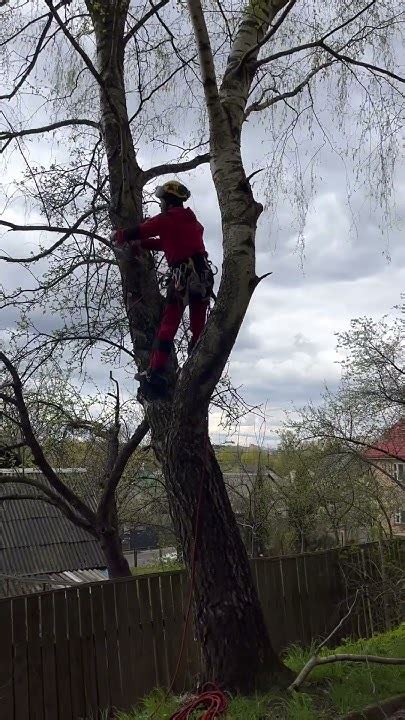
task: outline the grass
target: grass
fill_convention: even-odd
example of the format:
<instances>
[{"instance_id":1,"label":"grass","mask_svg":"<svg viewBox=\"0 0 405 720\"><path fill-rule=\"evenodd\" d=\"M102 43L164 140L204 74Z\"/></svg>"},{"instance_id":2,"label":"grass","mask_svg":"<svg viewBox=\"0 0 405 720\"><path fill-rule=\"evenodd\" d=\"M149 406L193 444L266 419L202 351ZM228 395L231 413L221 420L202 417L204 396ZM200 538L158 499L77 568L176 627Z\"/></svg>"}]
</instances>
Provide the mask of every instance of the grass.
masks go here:
<instances>
[{"instance_id":1,"label":"grass","mask_svg":"<svg viewBox=\"0 0 405 720\"><path fill-rule=\"evenodd\" d=\"M365 705L374 703L405 691L405 666L393 666L341 663L337 663L332 665L315 668L310 677L310 681L320 681L328 685L328 696L333 708L342 713L362 709ZM347 642L335 651L356 654L372 654L390 657L405 657L405 623L398 628L390 632L378 635L368 640L361 640L354 642ZM301 668L310 655L309 651L304 651L298 648L292 648L288 654L287 663L296 672ZM323 654L329 654L326 650Z\"/></svg>"},{"instance_id":2,"label":"grass","mask_svg":"<svg viewBox=\"0 0 405 720\"><path fill-rule=\"evenodd\" d=\"M231 700L226 720L312 720L321 717L313 713L313 703L311 698L304 694L296 694L289 701L271 694L254 697L238 697ZM171 697L166 700L162 692L156 691L144 700L143 708L137 712L120 714L116 720L156 720L168 720L179 709L181 702L179 698ZM199 720L201 711L194 713L191 720Z\"/></svg>"},{"instance_id":3,"label":"grass","mask_svg":"<svg viewBox=\"0 0 405 720\"><path fill-rule=\"evenodd\" d=\"M165 560L164 557L161 561L143 566L131 568L131 573L135 576L139 576L157 573L161 573L166 571L170 572L184 569L184 565L175 560Z\"/></svg>"},{"instance_id":4,"label":"grass","mask_svg":"<svg viewBox=\"0 0 405 720\"><path fill-rule=\"evenodd\" d=\"M368 705L405 691L405 666L390 666L342 663L319 667L314 669L302 691L289 696L279 696L272 694L249 697L237 697L231 700L226 720L328 720L353 710L359 710ZM387 633L374 636L371 640L347 641L335 651L356 654L373 654L405 658L405 623L397 629ZM157 691L146 698L141 709L128 714L120 714L116 720L149 720L153 714L154 720L167 720L180 706L179 698L172 697L166 698L162 692ZM298 672L311 655L311 651L293 646L285 657L285 662L294 672ZM198 720L198 713L192 720Z\"/></svg>"}]
</instances>

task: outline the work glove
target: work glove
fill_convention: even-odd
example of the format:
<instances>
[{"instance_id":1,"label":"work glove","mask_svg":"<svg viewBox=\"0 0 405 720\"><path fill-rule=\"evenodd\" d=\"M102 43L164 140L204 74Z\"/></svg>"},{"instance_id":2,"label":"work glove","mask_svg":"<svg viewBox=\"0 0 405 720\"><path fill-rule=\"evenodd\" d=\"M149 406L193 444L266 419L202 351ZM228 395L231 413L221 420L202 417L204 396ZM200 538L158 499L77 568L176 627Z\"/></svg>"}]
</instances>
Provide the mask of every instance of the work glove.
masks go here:
<instances>
[{"instance_id":1,"label":"work glove","mask_svg":"<svg viewBox=\"0 0 405 720\"><path fill-rule=\"evenodd\" d=\"M115 245L122 245L126 243L130 243L134 247L140 248L141 246L140 238L138 236L138 228L137 226L133 228L122 228L111 231L110 238L111 242Z\"/></svg>"},{"instance_id":2,"label":"work glove","mask_svg":"<svg viewBox=\"0 0 405 720\"><path fill-rule=\"evenodd\" d=\"M141 247L140 240L136 239L132 240L127 240L126 237L128 233L125 229L118 229L111 232L110 236L110 240L113 246L116 256L125 261L131 261L137 254L138 256Z\"/></svg>"}]
</instances>

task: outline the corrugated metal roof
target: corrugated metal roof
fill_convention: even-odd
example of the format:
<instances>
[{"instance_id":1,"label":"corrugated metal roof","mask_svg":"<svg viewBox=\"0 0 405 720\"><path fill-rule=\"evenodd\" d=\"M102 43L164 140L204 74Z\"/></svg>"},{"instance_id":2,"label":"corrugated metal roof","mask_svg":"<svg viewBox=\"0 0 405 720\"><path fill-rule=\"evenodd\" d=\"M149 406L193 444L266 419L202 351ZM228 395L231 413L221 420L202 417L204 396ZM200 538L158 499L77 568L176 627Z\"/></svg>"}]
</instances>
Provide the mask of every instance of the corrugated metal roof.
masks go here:
<instances>
[{"instance_id":1,"label":"corrugated metal roof","mask_svg":"<svg viewBox=\"0 0 405 720\"><path fill-rule=\"evenodd\" d=\"M35 574L66 571L71 570L105 567L105 561L102 555L97 542L91 538L87 541L44 545L40 546L33 544L29 547L11 548L0 548L0 572L26 574Z\"/></svg>"},{"instance_id":2,"label":"corrugated metal roof","mask_svg":"<svg viewBox=\"0 0 405 720\"><path fill-rule=\"evenodd\" d=\"M4 482L4 475L8 474L3 471L0 486L0 572L22 574L58 573L69 570L105 568L105 561L98 542L84 530L73 524L54 506L39 500L6 500L7 495L37 495L38 491L33 487L19 482L15 472L9 473L10 482ZM41 481L45 485L49 484L37 470L29 476Z\"/></svg>"},{"instance_id":3,"label":"corrugated metal roof","mask_svg":"<svg viewBox=\"0 0 405 720\"><path fill-rule=\"evenodd\" d=\"M53 573L47 576L30 577L4 576L0 575L0 597L10 597L20 595L25 595L46 590L70 587L76 584L98 582L108 580L107 571L95 569L85 570L70 571L59 573Z\"/></svg>"},{"instance_id":4,"label":"corrugated metal roof","mask_svg":"<svg viewBox=\"0 0 405 720\"><path fill-rule=\"evenodd\" d=\"M42 479L43 477L41 472L35 467L14 467L12 468L0 468L0 475L6 475L10 477L20 477L23 475L30 475L37 476ZM54 472L58 474L67 475L87 475L87 469L78 467L76 468L53 468Z\"/></svg>"}]
</instances>

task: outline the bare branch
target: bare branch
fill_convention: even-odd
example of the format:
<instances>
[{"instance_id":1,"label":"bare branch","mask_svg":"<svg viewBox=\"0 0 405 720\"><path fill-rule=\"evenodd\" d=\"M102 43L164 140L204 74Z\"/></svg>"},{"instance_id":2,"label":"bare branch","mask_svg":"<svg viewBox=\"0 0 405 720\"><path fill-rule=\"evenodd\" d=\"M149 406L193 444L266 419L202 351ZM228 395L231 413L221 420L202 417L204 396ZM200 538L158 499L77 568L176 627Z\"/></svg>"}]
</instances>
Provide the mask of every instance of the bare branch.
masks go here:
<instances>
[{"instance_id":1,"label":"bare branch","mask_svg":"<svg viewBox=\"0 0 405 720\"><path fill-rule=\"evenodd\" d=\"M349 24L347 20L343 25L336 28L327 33L320 39L278 52L261 59L256 62L256 68L273 61L282 57L289 56L310 49L318 48L323 50L334 57L338 61L357 66L378 74L395 80L401 83L405 83L405 77L396 74L386 68L352 58L339 51L335 50L329 45L325 43L325 39L329 37L344 25ZM357 13L351 20L352 21L361 13Z\"/></svg>"},{"instance_id":2,"label":"bare branch","mask_svg":"<svg viewBox=\"0 0 405 720\"><path fill-rule=\"evenodd\" d=\"M47 20L43 28L41 33L36 47L31 60L28 64L20 79L11 92L7 94L0 95L0 100L9 100L13 98L17 93L24 83L30 74L35 65L40 54L47 34L52 22L51 15L47 15Z\"/></svg>"},{"instance_id":3,"label":"bare branch","mask_svg":"<svg viewBox=\"0 0 405 720\"><path fill-rule=\"evenodd\" d=\"M145 418L140 424L126 444L121 448L111 472L109 479L99 504L98 513L100 517L104 516L114 495L115 491L125 469L126 465L133 453L142 441L149 431L149 423Z\"/></svg>"},{"instance_id":4,"label":"bare branch","mask_svg":"<svg viewBox=\"0 0 405 720\"><path fill-rule=\"evenodd\" d=\"M338 52L321 41L318 46L326 51L338 60L354 65L393 79L401 83L405 83L405 77L396 74L385 68L366 62L357 60L346 55Z\"/></svg>"},{"instance_id":5,"label":"bare branch","mask_svg":"<svg viewBox=\"0 0 405 720\"><path fill-rule=\"evenodd\" d=\"M74 118L58 121L41 127L33 128L28 128L20 130L4 131L0 131L0 141L10 140L21 137L49 132L62 127L73 126L87 126L92 127L98 130L100 129L99 123L91 120L79 118ZM6 148L0 148L0 154Z\"/></svg>"},{"instance_id":6,"label":"bare branch","mask_svg":"<svg viewBox=\"0 0 405 720\"><path fill-rule=\"evenodd\" d=\"M271 271L268 272L262 275L257 277L256 280L258 285L262 280L267 278L268 277L274 273Z\"/></svg>"},{"instance_id":7,"label":"bare branch","mask_svg":"<svg viewBox=\"0 0 405 720\"><path fill-rule=\"evenodd\" d=\"M0 48L5 46L9 43L16 38L26 30L33 25L48 17L48 12L36 17L31 20L19 28L16 32L12 34L4 40L0 41ZM7 3L4 2L0 2L0 6ZM65 1L61 3L59 7L65 4Z\"/></svg>"},{"instance_id":8,"label":"bare branch","mask_svg":"<svg viewBox=\"0 0 405 720\"><path fill-rule=\"evenodd\" d=\"M123 345L119 343L104 337L100 335L90 334L74 333L73 335L63 334L59 333L58 337L53 339L54 343L70 342L83 341L88 341L91 343L101 342L112 347L113 347L119 351L124 353L134 360L135 354Z\"/></svg>"},{"instance_id":9,"label":"bare branch","mask_svg":"<svg viewBox=\"0 0 405 720\"><path fill-rule=\"evenodd\" d=\"M148 20L152 17L161 9L168 4L169 0L160 0L155 6L150 0L151 8L127 33L124 38L124 47L128 42Z\"/></svg>"},{"instance_id":10,"label":"bare branch","mask_svg":"<svg viewBox=\"0 0 405 720\"><path fill-rule=\"evenodd\" d=\"M316 653L329 642L336 633L342 626L346 619L348 619L352 612L356 604L358 597L359 592L359 588L357 588L354 599L346 614L342 617L338 623L324 640L319 644L317 648Z\"/></svg>"},{"instance_id":11,"label":"bare branch","mask_svg":"<svg viewBox=\"0 0 405 720\"><path fill-rule=\"evenodd\" d=\"M187 60L181 59L181 64L177 66L174 70L159 83L153 87L149 94L141 98L137 109L135 113L130 117L128 121L130 125L139 115L145 103L151 99L159 90L166 86L168 82L174 78L184 67L185 65L189 65L196 56L195 53L192 57Z\"/></svg>"},{"instance_id":12,"label":"bare branch","mask_svg":"<svg viewBox=\"0 0 405 720\"><path fill-rule=\"evenodd\" d=\"M93 431L98 436L102 438L106 438L106 431L101 424L97 422L74 417L61 405L55 402L39 398L35 400L37 404L52 408L61 412L67 418L67 427L72 429Z\"/></svg>"},{"instance_id":13,"label":"bare branch","mask_svg":"<svg viewBox=\"0 0 405 720\"><path fill-rule=\"evenodd\" d=\"M118 438L118 435L120 427L120 389L118 381L114 377L112 371L110 371L110 380L115 384L116 390L115 395L111 395L116 398L115 399L114 427Z\"/></svg>"},{"instance_id":14,"label":"bare branch","mask_svg":"<svg viewBox=\"0 0 405 720\"><path fill-rule=\"evenodd\" d=\"M346 437L342 434L336 433L326 434L328 433L322 433L323 439L333 440L337 439L345 443L349 446L353 453L356 453L358 457L370 466L382 473L396 484L403 490L405 490L405 485L389 472L380 464L365 456L363 451L363 453L350 447L353 445L365 451L370 450L375 450L383 454L382 460L397 460L404 463L404 457L391 452L386 451L377 445L352 437Z\"/></svg>"},{"instance_id":15,"label":"bare branch","mask_svg":"<svg viewBox=\"0 0 405 720\"><path fill-rule=\"evenodd\" d=\"M109 478L113 468L116 462L119 450L120 413L120 389L118 381L113 376L112 370L110 372L110 380L115 384L115 393L106 393L110 396L113 397L115 401L114 414L114 423L108 428L107 435L107 453L106 466L103 483L104 488L108 484Z\"/></svg>"},{"instance_id":16,"label":"bare branch","mask_svg":"<svg viewBox=\"0 0 405 720\"><path fill-rule=\"evenodd\" d=\"M259 60L256 61L256 69L275 60L301 52L309 49L313 49L319 47L320 40L316 40L284 50L279 51Z\"/></svg>"},{"instance_id":17,"label":"bare branch","mask_svg":"<svg viewBox=\"0 0 405 720\"><path fill-rule=\"evenodd\" d=\"M323 35L320 40L304 44L300 46L297 46L285 51L281 51L259 61L255 64L258 67L271 61L276 59L309 49L320 46L320 44L337 32L343 29L347 26L351 24L367 11L375 4L376 0L371 0L367 5L362 8L352 16Z\"/></svg>"},{"instance_id":18,"label":"bare branch","mask_svg":"<svg viewBox=\"0 0 405 720\"><path fill-rule=\"evenodd\" d=\"M10 494L0 496L0 504L6 501L38 501L46 503L58 508L69 521L85 530L98 539L98 534L94 529L92 524L81 519L66 504L61 501L60 497L56 496L56 500L49 497L36 494L32 495L26 494Z\"/></svg>"},{"instance_id":19,"label":"bare branch","mask_svg":"<svg viewBox=\"0 0 405 720\"><path fill-rule=\"evenodd\" d=\"M156 177L172 173L178 173L190 170L195 168L210 161L210 153L203 153L205 154L199 155L192 159L186 161L180 162L167 163L156 166L144 171L143 176L145 183Z\"/></svg>"},{"instance_id":20,"label":"bare branch","mask_svg":"<svg viewBox=\"0 0 405 720\"><path fill-rule=\"evenodd\" d=\"M317 666L339 662L372 663L386 665L405 665L405 658L393 658L380 656L368 655L335 654L329 656L321 657L313 656L304 666L297 677L289 687L289 691L297 690L302 684L313 669Z\"/></svg>"},{"instance_id":21,"label":"bare branch","mask_svg":"<svg viewBox=\"0 0 405 720\"><path fill-rule=\"evenodd\" d=\"M44 497L38 495L26 496L19 494L0 495L0 503L4 500L9 500L30 499L35 500L39 499L49 503L59 508L64 515L75 524L88 530L93 527L90 523L86 521L74 512L72 508L63 499L61 495L47 487L42 483L24 475L22 471L20 475L17 468L17 476L4 477L0 477L0 485L6 485L12 483L20 485L26 485L34 488L44 495Z\"/></svg>"},{"instance_id":22,"label":"bare branch","mask_svg":"<svg viewBox=\"0 0 405 720\"><path fill-rule=\"evenodd\" d=\"M245 117L246 118L253 112L258 112L270 107L278 102L294 97L302 91L309 83L314 76L319 72L333 65L335 61L329 61L322 64L312 70L293 90L282 93L278 93L273 97L266 100L254 102L246 108Z\"/></svg>"},{"instance_id":23,"label":"bare branch","mask_svg":"<svg viewBox=\"0 0 405 720\"><path fill-rule=\"evenodd\" d=\"M71 228L47 225L20 225L3 220L0 220L0 225L8 228L12 231L32 231L36 232L41 231L49 232L64 233L63 237L47 249L35 255L23 258L16 258L8 256L0 256L0 260L12 263L28 263L35 262L51 254L67 240L72 235L79 234L96 239L104 245L110 248L110 243L104 238L93 232L83 228L79 229L82 222L101 208L91 208L78 219Z\"/></svg>"},{"instance_id":24,"label":"bare branch","mask_svg":"<svg viewBox=\"0 0 405 720\"><path fill-rule=\"evenodd\" d=\"M66 23L62 20L52 2L52 0L44 0L49 9L51 14L61 29L64 34L70 42L101 87L105 88L105 84L103 79L86 53L67 28Z\"/></svg>"},{"instance_id":25,"label":"bare branch","mask_svg":"<svg viewBox=\"0 0 405 720\"><path fill-rule=\"evenodd\" d=\"M341 30L350 25L361 16L371 8L376 2L376 0L371 0L369 3L352 16L325 34L322 39L323 41L335 33Z\"/></svg>"}]
</instances>

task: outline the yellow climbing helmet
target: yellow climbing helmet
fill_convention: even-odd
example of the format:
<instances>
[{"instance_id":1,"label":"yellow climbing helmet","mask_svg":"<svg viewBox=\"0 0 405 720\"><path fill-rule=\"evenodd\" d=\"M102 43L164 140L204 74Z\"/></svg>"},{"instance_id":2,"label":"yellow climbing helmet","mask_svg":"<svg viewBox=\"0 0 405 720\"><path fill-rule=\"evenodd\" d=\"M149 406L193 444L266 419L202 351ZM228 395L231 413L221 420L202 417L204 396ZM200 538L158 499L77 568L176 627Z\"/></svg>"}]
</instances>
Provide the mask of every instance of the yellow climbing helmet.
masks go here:
<instances>
[{"instance_id":1,"label":"yellow climbing helmet","mask_svg":"<svg viewBox=\"0 0 405 720\"><path fill-rule=\"evenodd\" d=\"M160 199L163 199L167 196L174 196L183 202L189 199L191 194L187 187L175 180L171 180L162 185L157 187L155 191L155 196Z\"/></svg>"}]
</instances>

